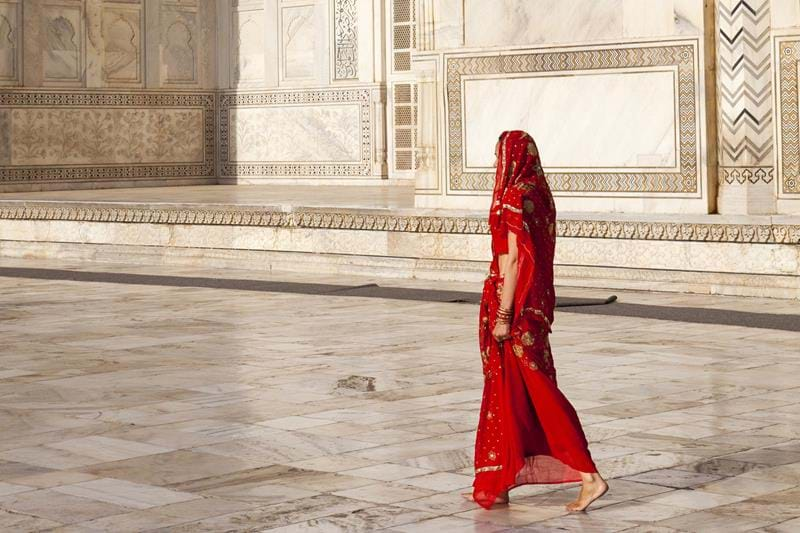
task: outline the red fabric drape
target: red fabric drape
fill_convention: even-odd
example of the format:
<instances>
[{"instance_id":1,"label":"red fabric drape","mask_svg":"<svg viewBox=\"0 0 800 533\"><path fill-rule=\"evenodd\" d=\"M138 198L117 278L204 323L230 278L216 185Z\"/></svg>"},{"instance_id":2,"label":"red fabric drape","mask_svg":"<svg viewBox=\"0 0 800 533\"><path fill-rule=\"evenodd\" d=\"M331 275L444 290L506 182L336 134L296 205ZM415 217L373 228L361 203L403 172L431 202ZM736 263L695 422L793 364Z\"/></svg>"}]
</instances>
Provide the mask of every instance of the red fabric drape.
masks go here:
<instances>
[{"instance_id":1,"label":"red fabric drape","mask_svg":"<svg viewBox=\"0 0 800 533\"><path fill-rule=\"evenodd\" d=\"M553 281L556 211L551 192L542 169L538 150L534 141L525 131L504 132L498 144L498 162L489 220L492 236L493 259L484 287L480 311L479 340L485 383L475 449L475 465L474 500L487 509L491 507L499 495L516 486L533 483L558 483L580 481L580 472L596 472L578 417L574 409L558 388L548 337L553 319L555 296ZM518 279L514 300L511 339L498 344L492 336L503 281L499 271L498 256L507 251L507 234L515 233L518 250Z\"/></svg>"}]
</instances>

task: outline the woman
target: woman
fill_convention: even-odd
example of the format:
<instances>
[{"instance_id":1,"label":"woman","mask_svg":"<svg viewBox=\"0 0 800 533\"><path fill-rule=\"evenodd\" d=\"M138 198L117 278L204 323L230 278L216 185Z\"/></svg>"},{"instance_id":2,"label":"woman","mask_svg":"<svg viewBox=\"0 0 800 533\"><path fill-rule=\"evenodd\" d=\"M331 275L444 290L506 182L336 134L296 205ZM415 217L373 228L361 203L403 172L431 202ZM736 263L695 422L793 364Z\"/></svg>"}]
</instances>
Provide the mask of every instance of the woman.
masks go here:
<instances>
[{"instance_id":1,"label":"woman","mask_svg":"<svg viewBox=\"0 0 800 533\"><path fill-rule=\"evenodd\" d=\"M485 384L475 449L475 478L472 499L488 510L494 503L507 503L509 489L526 484L583 482L579 497L566 508L571 511L583 511L607 491L607 484L599 474L588 450L587 442L574 409L558 388L548 339L555 301L553 278L556 212L552 196L540 163L539 153L534 140L524 131L511 131L502 133L496 148L497 168L489 220L492 236L493 258L483 292L480 314L479 337Z\"/></svg>"}]
</instances>

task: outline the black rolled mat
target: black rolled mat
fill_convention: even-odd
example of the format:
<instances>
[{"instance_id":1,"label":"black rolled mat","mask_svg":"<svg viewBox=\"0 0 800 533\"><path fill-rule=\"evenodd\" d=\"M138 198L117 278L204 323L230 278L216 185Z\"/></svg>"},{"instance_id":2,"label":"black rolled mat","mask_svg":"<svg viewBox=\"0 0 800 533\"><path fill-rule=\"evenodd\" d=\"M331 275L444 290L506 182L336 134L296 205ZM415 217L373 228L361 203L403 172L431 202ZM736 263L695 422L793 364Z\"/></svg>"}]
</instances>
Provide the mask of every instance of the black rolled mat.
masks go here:
<instances>
[{"instance_id":1,"label":"black rolled mat","mask_svg":"<svg viewBox=\"0 0 800 533\"><path fill-rule=\"evenodd\" d=\"M223 278L195 277L84 271L74 270L0 267L0 277L87 282L97 282L157 286L210 288L219 289L316 295L330 295L450 303L480 303L481 294L477 292L451 291L445 290L396 287L385 287L374 284L369 284L354 286L330 284ZM608 299L559 298L557 306L564 307L603 305L612 302L617 298L613 296Z\"/></svg>"},{"instance_id":2,"label":"black rolled mat","mask_svg":"<svg viewBox=\"0 0 800 533\"><path fill-rule=\"evenodd\" d=\"M478 304L481 296L479 292L471 292L393 287L383 287L376 284L354 286L327 284L238 279L176 276L79 271L71 270L0 267L0 277L127 284L157 286L213 288L218 289L320 295L347 296L433 302ZM617 303L617 297L613 295L604 299L558 297L557 307L564 312L631 317L680 322L727 325L796 332L800 332L800 314L784 314L758 313L694 307L680 307Z\"/></svg>"}]
</instances>

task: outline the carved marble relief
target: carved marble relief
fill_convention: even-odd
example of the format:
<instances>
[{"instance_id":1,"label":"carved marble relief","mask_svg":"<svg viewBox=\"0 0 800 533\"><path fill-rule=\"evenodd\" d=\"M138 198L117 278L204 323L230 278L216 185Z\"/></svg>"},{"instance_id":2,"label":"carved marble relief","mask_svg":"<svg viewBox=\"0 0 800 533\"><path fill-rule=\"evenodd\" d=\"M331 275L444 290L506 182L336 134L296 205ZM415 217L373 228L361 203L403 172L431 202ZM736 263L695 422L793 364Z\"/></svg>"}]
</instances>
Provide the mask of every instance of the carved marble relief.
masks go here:
<instances>
[{"instance_id":1,"label":"carved marble relief","mask_svg":"<svg viewBox=\"0 0 800 533\"><path fill-rule=\"evenodd\" d=\"M171 83L191 83L196 82L196 58L195 47L191 26L182 20L176 20L167 27L165 34L164 58L166 71L166 82Z\"/></svg>"},{"instance_id":2,"label":"carved marble relief","mask_svg":"<svg viewBox=\"0 0 800 533\"><path fill-rule=\"evenodd\" d=\"M103 15L104 58L103 79L110 82L116 81L123 82L141 82L141 12L134 10L105 9Z\"/></svg>"},{"instance_id":3,"label":"carved marble relief","mask_svg":"<svg viewBox=\"0 0 800 533\"><path fill-rule=\"evenodd\" d=\"M52 91L15 91L0 92L0 127L0 157L0 183L28 183L38 181L52 181L190 177L210 177L214 175L215 122L214 118L215 96L210 93L188 93Z\"/></svg>"},{"instance_id":4,"label":"carved marble relief","mask_svg":"<svg viewBox=\"0 0 800 533\"><path fill-rule=\"evenodd\" d=\"M335 34L334 39L335 53L335 80L358 79L358 42L357 31L358 25L356 0L335 0L334 9L334 18Z\"/></svg>"},{"instance_id":5,"label":"carved marble relief","mask_svg":"<svg viewBox=\"0 0 800 533\"><path fill-rule=\"evenodd\" d=\"M82 6L54 6L48 5L42 7L43 18L42 33L42 56L44 80L60 82L79 82L82 78L82 59L83 53L82 30Z\"/></svg>"},{"instance_id":6,"label":"carved marble relief","mask_svg":"<svg viewBox=\"0 0 800 533\"><path fill-rule=\"evenodd\" d=\"M170 162L197 163L203 162L203 111L198 110L111 109L14 109L11 114L12 126L11 158L14 165L164 163Z\"/></svg>"},{"instance_id":7,"label":"carved marble relief","mask_svg":"<svg viewBox=\"0 0 800 533\"><path fill-rule=\"evenodd\" d=\"M200 80L199 69L199 63L203 51L199 26L199 13L196 1L189 1L165 0L161 7L160 19L161 49L161 80L166 85L176 85L181 86L198 84Z\"/></svg>"},{"instance_id":8,"label":"carved marble relief","mask_svg":"<svg viewBox=\"0 0 800 533\"><path fill-rule=\"evenodd\" d=\"M264 37L265 30L262 10L236 12L234 16L234 33L233 46L234 68L233 77L235 81L261 81L265 78Z\"/></svg>"},{"instance_id":9,"label":"carved marble relief","mask_svg":"<svg viewBox=\"0 0 800 533\"><path fill-rule=\"evenodd\" d=\"M372 172L373 134L374 122L370 111L374 96L369 88L337 90L306 90L223 94L220 98L220 111L219 115L221 176L228 177L273 176L370 176Z\"/></svg>"},{"instance_id":10,"label":"carved marble relief","mask_svg":"<svg viewBox=\"0 0 800 533\"><path fill-rule=\"evenodd\" d=\"M19 61L18 54L19 50L18 39L18 9L19 4L14 3L10 4L0 3L0 81L9 81L13 82L19 80Z\"/></svg>"},{"instance_id":11,"label":"carved marble relief","mask_svg":"<svg viewBox=\"0 0 800 533\"><path fill-rule=\"evenodd\" d=\"M313 5L285 7L281 9L283 42L283 79L308 79L314 76L316 50L318 42L315 33L314 20L315 8Z\"/></svg>"}]
</instances>

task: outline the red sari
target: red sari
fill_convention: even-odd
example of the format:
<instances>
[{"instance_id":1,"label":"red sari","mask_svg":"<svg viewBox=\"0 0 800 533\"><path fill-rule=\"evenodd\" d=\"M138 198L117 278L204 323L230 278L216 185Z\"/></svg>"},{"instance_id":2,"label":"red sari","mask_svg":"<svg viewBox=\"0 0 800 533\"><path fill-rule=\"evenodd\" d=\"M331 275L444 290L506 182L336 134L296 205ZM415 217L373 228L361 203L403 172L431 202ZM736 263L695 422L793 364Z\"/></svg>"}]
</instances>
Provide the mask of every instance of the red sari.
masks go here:
<instances>
[{"instance_id":1,"label":"red sari","mask_svg":"<svg viewBox=\"0 0 800 533\"><path fill-rule=\"evenodd\" d=\"M485 383L475 449L474 500L485 508L490 509L499 495L514 487L526 484L549 484L581 481L579 472L592 473L597 471L575 410L557 387L555 370L548 340L555 302L553 275L556 212L552 196L540 163L539 153L534 141L526 132L510 131L500 137L497 171L489 220L492 236L493 260L484 287L480 311L479 338ZM515 233L518 250L518 278L514 299L511 338L499 344L492 335L503 282L499 273L498 256L508 252L507 232Z\"/></svg>"}]
</instances>

